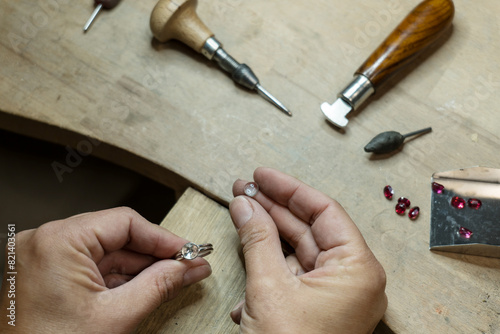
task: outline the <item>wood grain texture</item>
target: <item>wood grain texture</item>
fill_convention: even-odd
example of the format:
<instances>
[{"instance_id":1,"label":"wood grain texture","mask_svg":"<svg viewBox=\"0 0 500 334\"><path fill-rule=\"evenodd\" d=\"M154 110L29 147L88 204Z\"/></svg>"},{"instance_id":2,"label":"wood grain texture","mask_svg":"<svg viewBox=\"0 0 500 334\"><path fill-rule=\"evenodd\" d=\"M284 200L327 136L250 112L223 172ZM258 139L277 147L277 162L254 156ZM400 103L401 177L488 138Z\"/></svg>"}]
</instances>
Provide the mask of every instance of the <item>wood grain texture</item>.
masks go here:
<instances>
[{"instance_id":1,"label":"wood grain texture","mask_svg":"<svg viewBox=\"0 0 500 334\"><path fill-rule=\"evenodd\" d=\"M82 26L93 8L92 2L57 0L48 8L43 1L0 1L0 121L0 127L73 147L91 136L110 148L100 152L102 144L93 148L103 158L139 172L164 184L173 185L175 175L185 181L175 187L190 184L222 204L232 200L232 183L237 178L251 179L253 171L258 166L275 167L298 178L338 200L346 209L387 271L389 304L384 321L396 333L495 333L500 326L500 260L429 252L430 182L433 173L475 165L499 167L500 123L500 63L492 60L500 51L498 21L500 2L496 0L455 0L456 12L451 37L420 66L393 87L366 104L361 113L353 115L345 132L338 132L326 122L319 108L321 103L334 97L352 78L352 73L420 1L369 0L335 1L329 0L301 1L236 0L200 1L197 12L234 57L250 65L264 86L294 112L294 117L287 117L257 95L236 87L213 63L178 42L159 43L153 38L149 25L150 14L157 0L123 1L113 10L102 12L87 34L82 34ZM363 152L363 147L378 133L390 130L406 133L430 126L434 132L408 142L394 155L374 157ZM415 223L394 214L394 204L383 197L382 190L386 184L392 185L398 196L406 196L422 210ZM79 133L79 137L69 137L67 133ZM64 164L66 158L63 154L58 161ZM54 175L54 188L59 183Z\"/></svg>"},{"instance_id":2,"label":"wood grain texture","mask_svg":"<svg viewBox=\"0 0 500 334\"><path fill-rule=\"evenodd\" d=\"M382 85L393 75L402 70L418 56L422 52L436 42L452 24L455 10L453 1L449 0L424 0L409 14L387 38L372 54L356 72L356 74L362 74L370 80L376 89Z\"/></svg>"},{"instance_id":3,"label":"wood grain texture","mask_svg":"<svg viewBox=\"0 0 500 334\"><path fill-rule=\"evenodd\" d=\"M171 39L175 39L184 43L199 53L206 42L213 34L200 19L196 13L197 0L160 0L155 7L152 12L150 20L150 27L155 37L161 42L165 42Z\"/></svg>"},{"instance_id":4,"label":"wood grain texture","mask_svg":"<svg viewBox=\"0 0 500 334\"><path fill-rule=\"evenodd\" d=\"M203 281L193 285L184 290L173 300L161 306L142 322L134 333L177 333L181 334L192 333L237 333L239 327L230 320L229 314L239 301L244 298L245 282L245 273L243 264L239 257L240 245L238 235L232 225L228 210L195 190L189 187L161 224L165 228L194 242L199 243L211 242L214 246L214 252L205 258L210 262L213 271L211 276Z\"/></svg>"}]
</instances>

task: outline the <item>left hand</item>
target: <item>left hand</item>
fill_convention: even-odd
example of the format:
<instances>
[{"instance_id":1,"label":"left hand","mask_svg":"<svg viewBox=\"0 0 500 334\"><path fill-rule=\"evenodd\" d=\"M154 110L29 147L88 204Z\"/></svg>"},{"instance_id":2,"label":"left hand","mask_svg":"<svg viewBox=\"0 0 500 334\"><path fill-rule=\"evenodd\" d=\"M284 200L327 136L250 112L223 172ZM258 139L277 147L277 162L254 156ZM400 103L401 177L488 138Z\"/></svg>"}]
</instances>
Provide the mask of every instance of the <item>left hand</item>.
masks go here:
<instances>
[{"instance_id":1,"label":"left hand","mask_svg":"<svg viewBox=\"0 0 500 334\"><path fill-rule=\"evenodd\" d=\"M230 203L230 213L241 240L247 275L245 300L231 314L232 319L240 325L240 333L326 333L372 333L388 306L385 292L386 276L383 268L369 248L358 228L340 204L325 194L282 172L268 168L257 168L254 173L254 179L261 189L253 198L242 196L246 181L238 180L233 185L234 200ZM294 248L295 253L285 257L281 247L280 236Z\"/></svg>"},{"instance_id":2,"label":"left hand","mask_svg":"<svg viewBox=\"0 0 500 334\"><path fill-rule=\"evenodd\" d=\"M47 223L36 229L21 232L16 235L16 327L8 326L5 312L11 299L6 296L7 283L4 278L2 295L0 332L7 330L11 333L69 333L74 332L97 333L123 333L132 331L148 314L161 304L174 298L183 287L202 280L211 274L211 267L205 259L199 258L192 261L177 261L171 259L187 241L163 228L150 223L128 207L103 211L79 215L63 220Z\"/></svg>"}]
</instances>

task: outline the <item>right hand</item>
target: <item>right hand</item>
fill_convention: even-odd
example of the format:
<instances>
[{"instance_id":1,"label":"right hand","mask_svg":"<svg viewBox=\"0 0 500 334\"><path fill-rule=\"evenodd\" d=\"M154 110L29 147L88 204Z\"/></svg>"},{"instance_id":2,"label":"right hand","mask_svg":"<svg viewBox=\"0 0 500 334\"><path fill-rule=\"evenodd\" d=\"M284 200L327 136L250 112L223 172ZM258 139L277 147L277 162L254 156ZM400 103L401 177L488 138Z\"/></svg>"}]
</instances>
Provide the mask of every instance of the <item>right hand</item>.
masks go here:
<instances>
[{"instance_id":1,"label":"right hand","mask_svg":"<svg viewBox=\"0 0 500 334\"><path fill-rule=\"evenodd\" d=\"M247 272L246 299L230 314L234 321L239 324L242 333L366 333L372 332L386 310L387 300L385 293L386 276L382 267L368 247L353 221L338 203L324 194L289 176L270 168L258 168L254 174L254 179L261 189L254 198L242 196L246 181L237 180L232 188L236 198L230 203L230 212L241 239ZM281 249L280 236L295 249L295 253L285 258Z\"/></svg>"}]
</instances>

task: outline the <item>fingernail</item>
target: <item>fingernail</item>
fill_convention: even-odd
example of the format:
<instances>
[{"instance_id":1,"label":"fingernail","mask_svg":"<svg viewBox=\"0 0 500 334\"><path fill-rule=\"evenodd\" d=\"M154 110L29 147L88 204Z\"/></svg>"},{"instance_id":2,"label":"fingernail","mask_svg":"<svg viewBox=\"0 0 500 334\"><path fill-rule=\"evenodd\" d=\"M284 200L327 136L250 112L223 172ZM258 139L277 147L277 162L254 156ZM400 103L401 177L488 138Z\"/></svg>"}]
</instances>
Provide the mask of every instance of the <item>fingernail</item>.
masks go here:
<instances>
[{"instance_id":1,"label":"fingernail","mask_svg":"<svg viewBox=\"0 0 500 334\"><path fill-rule=\"evenodd\" d=\"M253 209L249 201L245 197L241 196L236 198L231 202L230 207L230 211L233 222L237 229L239 229L245 225L253 216Z\"/></svg>"},{"instance_id":2,"label":"fingernail","mask_svg":"<svg viewBox=\"0 0 500 334\"><path fill-rule=\"evenodd\" d=\"M208 263L207 265L203 265L191 268L184 274L183 279L183 287L185 287L198 282L206 278L211 275L212 271L210 266Z\"/></svg>"},{"instance_id":3,"label":"fingernail","mask_svg":"<svg viewBox=\"0 0 500 334\"><path fill-rule=\"evenodd\" d=\"M240 307L241 309L244 303L245 303L245 299L244 299L239 302L238 303L233 309L231 312L234 312L240 309Z\"/></svg>"}]
</instances>

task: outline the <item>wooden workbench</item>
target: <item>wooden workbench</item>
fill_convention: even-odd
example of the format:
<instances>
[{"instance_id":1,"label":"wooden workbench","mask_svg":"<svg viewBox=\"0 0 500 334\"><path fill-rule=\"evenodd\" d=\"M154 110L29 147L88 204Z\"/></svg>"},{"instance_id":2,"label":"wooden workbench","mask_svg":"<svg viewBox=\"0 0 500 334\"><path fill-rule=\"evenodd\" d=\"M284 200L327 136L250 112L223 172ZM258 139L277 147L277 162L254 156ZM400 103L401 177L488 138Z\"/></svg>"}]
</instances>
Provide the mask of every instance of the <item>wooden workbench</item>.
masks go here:
<instances>
[{"instance_id":1,"label":"wooden workbench","mask_svg":"<svg viewBox=\"0 0 500 334\"><path fill-rule=\"evenodd\" d=\"M212 63L176 41L161 45L152 39L148 19L156 0L122 1L114 10L101 13L86 35L81 29L93 9L91 1L44 0L40 1L0 1L0 128L77 148L140 172L180 191L190 185L224 205L231 200L231 183L238 177L250 179L255 168L263 165L277 168L299 178L340 201L358 225L368 243L387 271L389 306L384 321L396 333L500 333L500 260L428 251L431 173L475 165L498 167L500 80L500 36L497 16L500 6L497 0L470 1L455 0L456 12L453 30L440 48L426 55L426 60L398 82L369 102L360 112L356 113L345 131L338 131L327 123L318 107L323 101L333 102L338 92L350 81L354 71L418 1L326 1L238 0L200 1L198 13L235 58L250 65L261 80L261 84L295 113L290 119L261 98L238 87ZM363 147L375 134L387 130L408 132L432 125L433 132L410 142L397 154L376 158L363 152ZM420 218L414 222L394 214L394 204L382 197L382 187L391 183L398 196L407 196L422 209ZM79 164L64 155L55 165L54 182L64 181Z\"/></svg>"}]
</instances>

